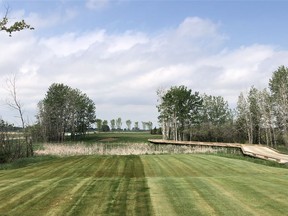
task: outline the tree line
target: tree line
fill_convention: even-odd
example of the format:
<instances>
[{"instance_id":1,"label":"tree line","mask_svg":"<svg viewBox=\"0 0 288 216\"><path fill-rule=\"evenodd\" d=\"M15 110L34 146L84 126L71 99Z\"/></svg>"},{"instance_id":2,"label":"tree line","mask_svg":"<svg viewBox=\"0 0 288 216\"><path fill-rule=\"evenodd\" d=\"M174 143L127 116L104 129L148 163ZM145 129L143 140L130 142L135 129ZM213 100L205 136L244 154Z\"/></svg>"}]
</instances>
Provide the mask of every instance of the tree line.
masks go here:
<instances>
[{"instance_id":1,"label":"tree line","mask_svg":"<svg viewBox=\"0 0 288 216\"><path fill-rule=\"evenodd\" d=\"M134 122L134 125L132 125L132 121L130 120L126 120L124 125L122 120L119 116L118 118L110 120L110 122L107 121L109 120L96 119L96 126L98 131L104 131L102 132L113 131L141 131L138 120ZM153 128L153 123L150 121L147 122L143 121L142 122L142 130L146 131L147 130L151 131Z\"/></svg>"},{"instance_id":2,"label":"tree line","mask_svg":"<svg viewBox=\"0 0 288 216\"><path fill-rule=\"evenodd\" d=\"M280 66L277 70L273 72L271 79L269 81L269 88L262 89L260 90L252 86L246 96L242 91L238 98L237 107L234 109L230 109L227 101L221 96L215 96L203 94L193 91L185 86L174 86L167 90L161 89L157 91L158 99L159 123L162 125L163 139L185 140L213 141L264 144L274 147L278 145L288 145L288 69L284 66Z\"/></svg>"}]
</instances>

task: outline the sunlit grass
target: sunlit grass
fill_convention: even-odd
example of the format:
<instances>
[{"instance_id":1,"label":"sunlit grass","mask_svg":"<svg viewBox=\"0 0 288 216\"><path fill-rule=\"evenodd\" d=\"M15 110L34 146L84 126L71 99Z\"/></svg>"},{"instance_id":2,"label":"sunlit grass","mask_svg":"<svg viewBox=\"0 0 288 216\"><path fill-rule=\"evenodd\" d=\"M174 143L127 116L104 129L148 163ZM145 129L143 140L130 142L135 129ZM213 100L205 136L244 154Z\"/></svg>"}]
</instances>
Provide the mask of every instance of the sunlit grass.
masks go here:
<instances>
[{"instance_id":1,"label":"sunlit grass","mask_svg":"<svg viewBox=\"0 0 288 216\"><path fill-rule=\"evenodd\" d=\"M52 158L47 158L16 169L0 170L0 215L110 215L208 215L285 215L288 211L286 199L288 195L288 170L252 163L247 161L213 155L199 154L174 154L176 155L106 156L76 156Z\"/></svg>"}]
</instances>

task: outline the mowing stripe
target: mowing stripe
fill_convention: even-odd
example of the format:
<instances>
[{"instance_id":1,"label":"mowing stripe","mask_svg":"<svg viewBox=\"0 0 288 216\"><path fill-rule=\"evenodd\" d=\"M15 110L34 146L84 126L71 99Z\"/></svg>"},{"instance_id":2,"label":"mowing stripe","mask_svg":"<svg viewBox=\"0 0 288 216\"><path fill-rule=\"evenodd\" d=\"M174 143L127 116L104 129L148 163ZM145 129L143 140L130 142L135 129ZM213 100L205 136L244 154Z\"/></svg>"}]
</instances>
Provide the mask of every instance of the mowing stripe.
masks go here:
<instances>
[{"instance_id":1,"label":"mowing stripe","mask_svg":"<svg viewBox=\"0 0 288 216\"><path fill-rule=\"evenodd\" d=\"M27 215L31 216L46 215L122 215L232 215L285 215L288 211L286 200L288 196L288 170L284 169L269 167L244 161L208 155L145 155L141 156L79 156L55 159L34 164L27 167L11 170L0 170L0 215Z\"/></svg>"},{"instance_id":2,"label":"mowing stripe","mask_svg":"<svg viewBox=\"0 0 288 216\"><path fill-rule=\"evenodd\" d=\"M260 215L286 215L288 211L288 206L286 200L288 196L288 170L279 168L269 167L249 162L209 155L159 155L155 156L141 156L144 165L146 177L148 181L154 212L158 215Z\"/></svg>"},{"instance_id":3,"label":"mowing stripe","mask_svg":"<svg viewBox=\"0 0 288 216\"><path fill-rule=\"evenodd\" d=\"M77 156L79 157L60 158L46 162L42 162L23 168L12 170L0 170L0 201L0 215L27 215L31 216L38 215L119 215L119 212L124 215L149 215L153 214L149 190L144 175L143 164L138 156Z\"/></svg>"}]
</instances>

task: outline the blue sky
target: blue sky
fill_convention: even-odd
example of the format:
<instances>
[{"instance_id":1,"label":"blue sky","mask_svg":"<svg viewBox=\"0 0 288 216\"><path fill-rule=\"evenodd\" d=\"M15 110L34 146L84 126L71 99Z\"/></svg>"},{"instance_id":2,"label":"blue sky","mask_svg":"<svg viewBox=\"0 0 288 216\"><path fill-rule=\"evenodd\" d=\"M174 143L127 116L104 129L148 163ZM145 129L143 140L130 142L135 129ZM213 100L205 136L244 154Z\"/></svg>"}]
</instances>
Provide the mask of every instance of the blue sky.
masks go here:
<instances>
[{"instance_id":1,"label":"blue sky","mask_svg":"<svg viewBox=\"0 0 288 216\"><path fill-rule=\"evenodd\" d=\"M288 34L284 24L287 16L288 1L282 0L271 1L228 0L222 1L202 0L187 0L183 1L179 0L153 0L143 1L139 0L109 1L101 0L108 3L100 3L99 8L89 9L84 1L71 0L55 1L23 0L25 1L8 1L3 5L7 5L13 10L24 9L26 13L39 13L43 16L47 16L51 15L51 11L58 13L64 13L69 10L78 14L70 21L56 27L45 29L41 29L38 33L42 32L49 35L50 34L71 31L87 31L100 28L104 28L110 32L119 32L131 29L153 33L165 28L175 27L186 18L195 16L212 20L220 25L222 31L228 35L231 41L229 45L233 47L238 46L256 43L262 43L287 46L287 40L282 36Z\"/></svg>"},{"instance_id":2,"label":"blue sky","mask_svg":"<svg viewBox=\"0 0 288 216\"><path fill-rule=\"evenodd\" d=\"M123 120L142 121L152 121L157 124L157 102L156 89L161 88L168 88L173 85L186 85L194 91L224 97L234 108L240 92L245 92L253 85L259 88L267 87L269 79L278 66L286 64L288 55L288 30L287 26L288 14L288 1L228 1L199 1L154 0L147 1L131 0L92 0L74 1L68 0L52 1L48 0L12 1L0 1L2 7L0 12L4 13L8 4L10 9L9 17L12 21L23 18L34 27L35 31L25 31L14 34L12 38L3 33L0 34L0 48L7 51L0 56L0 79L4 80L12 74L16 74L21 99L29 122L35 121L34 117L37 111L37 102L43 98L49 86L54 82L61 82L84 91L96 102L98 118L110 120L121 116ZM0 109L2 117L17 124L18 120L14 118L15 114L4 105ZM3 102L7 96L4 87L1 92Z\"/></svg>"}]
</instances>

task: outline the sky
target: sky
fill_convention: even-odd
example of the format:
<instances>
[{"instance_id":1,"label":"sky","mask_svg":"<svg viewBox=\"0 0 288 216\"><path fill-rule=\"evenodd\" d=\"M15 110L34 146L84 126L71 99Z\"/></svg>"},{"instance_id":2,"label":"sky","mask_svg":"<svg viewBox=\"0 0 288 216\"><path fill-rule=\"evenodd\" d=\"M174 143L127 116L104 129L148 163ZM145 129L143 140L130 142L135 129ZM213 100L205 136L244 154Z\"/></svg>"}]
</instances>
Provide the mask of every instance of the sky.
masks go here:
<instances>
[{"instance_id":1,"label":"sky","mask_svg":"<svg viewBox=\"0 0 288 216\"><path fill-rule=\"evenodd\" d=\"M97 119L109 120L121 117L125 127L125 121L129 119L133 122L151 121L158 127L157 96L156 89L168 89L172 86L185 85L194 92L225 97L231 108L235 108L240 92L247 92L252 85L259 89L266 88L273 73L281 65L288 66L288 30L287 26L288 14L288 0L222 0L72 0L0 0L0 14L2 18L9 7L8 17L12 22L23 19L36 30L27 30L15 33L11 36L0 31L0 115L3 119L17 125L21 124L16 112L6 105L10 97L7 90L7 79L16 76L17 95L22 105L26 122L32 124L36 121L37 103L44 98L51 83L63 83L73 88L78 88L95 102Z\"/></svg>"}]
</instances>

